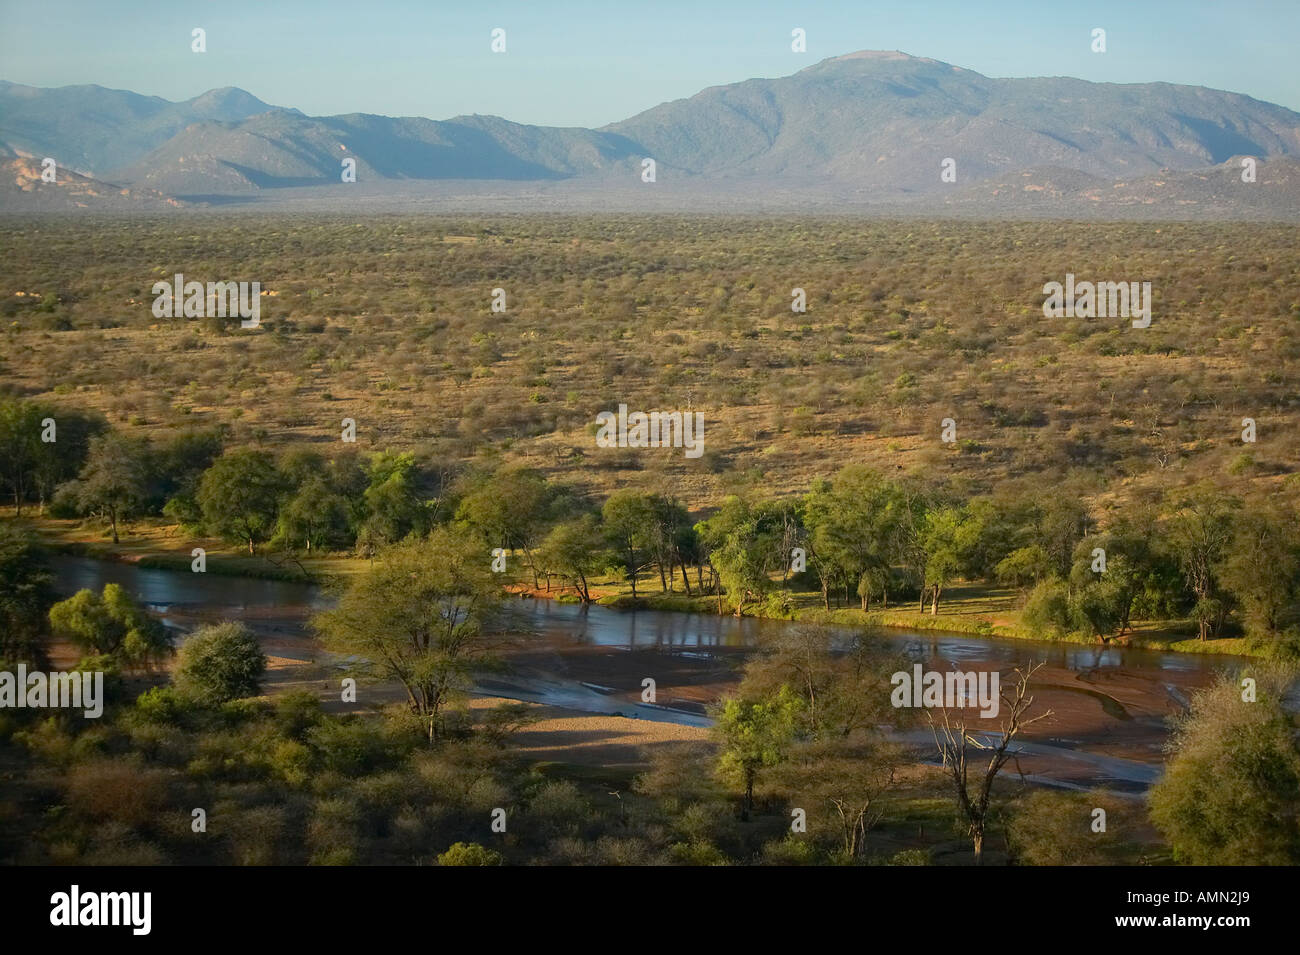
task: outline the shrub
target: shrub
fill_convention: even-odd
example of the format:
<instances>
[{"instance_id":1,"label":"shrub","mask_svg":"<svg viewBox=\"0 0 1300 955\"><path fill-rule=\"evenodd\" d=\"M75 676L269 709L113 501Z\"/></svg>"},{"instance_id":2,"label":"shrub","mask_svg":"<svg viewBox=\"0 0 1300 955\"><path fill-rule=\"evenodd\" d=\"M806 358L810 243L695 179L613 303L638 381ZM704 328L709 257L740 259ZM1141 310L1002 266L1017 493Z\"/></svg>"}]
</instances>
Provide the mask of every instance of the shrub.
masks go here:
<instances>
[{"instance_id":1,"label":"shrub","mask_svg":"<svg viewBox=\"0 0 1300 955\"><path fill-rule=\"evenodd\" d=\"M1067 589L1064 583L1058 579L1051 579L1040 583L1032 590L1026 602L1022 617L1025 624L1034 633L1040 635L1060 636L1070 629L1071 613Z\"/></svg>"},{"instance_id":2,"label":"shrub","mask_svg":"<svg viewBox=\"0 0 1300 955\"><path fill-rule=\"evenodd\" d=\"M265 671L267 661L253 633L242 624L233 621L199 628L182 647L176 675L176 686L185 695L198 702L208 705L215 705L258 694L260 689L260 678Z\"/></svg>"},{"instance_id":3,"label":"shrub","mask_svg":"<svg viewBox=\"0 0 1300 955\"><path fill-rule=\"evenodd\" d=\"M503 858L500 853L476 843L456 842L444 852L437 856L437 863L441 866L499 866L503 864Z\"/></svg>"}]
</instances>

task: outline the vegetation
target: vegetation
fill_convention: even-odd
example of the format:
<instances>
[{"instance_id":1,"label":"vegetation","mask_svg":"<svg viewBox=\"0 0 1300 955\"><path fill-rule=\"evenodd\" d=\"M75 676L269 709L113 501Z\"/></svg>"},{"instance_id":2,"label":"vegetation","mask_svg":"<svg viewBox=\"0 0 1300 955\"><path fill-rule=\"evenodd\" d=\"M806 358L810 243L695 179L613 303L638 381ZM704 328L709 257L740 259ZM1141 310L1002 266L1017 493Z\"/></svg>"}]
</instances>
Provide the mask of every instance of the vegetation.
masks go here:
<instances>
[{"instance_id":1,"label":"vegetation","mask_svg":"<svg viewBox=\"0 0 1300 955\"><path fill-rule=\"evenodd\" d=\"M1045 794L1006 773L1018 732L1038 717L1024 679L1007 700L1000 743L946 717L935 722L935 747L916 750L907 713L888 707L888 675L904 665L859 625L871 622L1093 642L1156 640L1277 658L1201 692L1174 734L1167 775L1152 791L1150 816L1179 862L1296 862L1299 764L1284 661L1300 656L1300 415L1290 369L1300 351L1293 227L833 222L815 230L783 222L670 218L286 220L276 229L234 229L221 217L192 223L185 273L258 277L266 294L259 330L221 319L156 321L147 298L155 277L173 272L176 236L167 222L16 224L1 240L8 268L0 409L0 489L13 517L0 522L0 663L47 663L52 653L115 675L108 713L93 725L30 711L0 711L0 755L18 782L0 796L0 858L31 863L856 864L1131 862L1154 857L1144 807L1103 794ZM542 589L570 600L797 619L757 649L717 705L710 744L656 747L639 771L536 763L513 748L528 708L469 706L475 677L510 662L506 591ZM240 621L216 622L187 637L173 666L164 628L115 584L58 600L39 540L65 535L84 548L189 570L193 547L212 548L211 570L329 578L339 600L312 623L349 678L398 692L398 705L358 704L267 686L265 651ZM1042 280L1114 267L1156 278L1152 327L1040 317ZM706 453L596 447L594 416L617 405L704 413ZM510 312L487 312L488 290L507 288ZM790 312L790 286L808 290L808 313ZM1241 418L1256 419L1258 442L1244 447ZM959 441L940 441L942 419L956 420ZM1243 675L1259 683L1253 703L1241 698ZM1094 809L1106 808L1110 828L1090 829ZM813 622L856 626L848 639Z\"/></svg>"}]
</instances>

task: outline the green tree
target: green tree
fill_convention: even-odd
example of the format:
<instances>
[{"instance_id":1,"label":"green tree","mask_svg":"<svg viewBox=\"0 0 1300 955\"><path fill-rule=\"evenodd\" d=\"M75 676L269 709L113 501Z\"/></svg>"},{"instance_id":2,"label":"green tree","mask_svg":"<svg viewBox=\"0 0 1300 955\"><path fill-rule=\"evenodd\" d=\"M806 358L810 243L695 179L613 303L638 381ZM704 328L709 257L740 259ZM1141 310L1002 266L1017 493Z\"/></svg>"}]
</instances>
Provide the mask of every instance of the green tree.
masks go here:
<instances>
[{"instance_id":1,"label":"green tree","mask_svg":"<svg viewBox=\"0 0 1300 955\"><path fill-rule=\"evenodd\" d=\"M583 603L590 603L589 578L602 572L614 562L615 558L609 551L598 519L593 514L585 514L556 525L542 542L539 551L541 563L548 573L555 573L573 582Z\"/></svg>"},{"instance_id":2,"label":"green tree","mask_svg":"<svg viewBox=\"0 0 1300 955\"><path fill-rule=\"evenodd\" d=\"M503 864L503 856L498 852L487 848L477 843L457 842L436 857L439 866L499 866Z\"/></svg>"},{"instance_id":3,"label":"green tree","mask_svg":"<svg viewBox=\"0 0 1300 955\"><path fill-rule=\"evenodd\" d=\"M358 536L376 546L381 546L399 541L411 534L424 534L429 528L428 511L420 498L418 488L419 472L413 455L408 453L398 454L382 452L372 456L367 471L369 482L363 494L365 518Z\"/></svg>"},{"instance_id":4,"label":"green tree","mask_svg":"<svg viewBox=\"0 0 1300 955\"><path fill-rule=\"evenodd\" d=\"M48 627L48 612L54 601L52 586L53 576L46 562L44 553L34 537L8 523L0 523L0 661L42 663L44 658L44 642Z\"/></svg>"},{"instance_id":5,"label":"green tree","mask_svg":"<svg viewBox=\"0 0 1300 955\"><path fill-rule=\"evenodd\" d=\"M1246 508L1238 518L1222 570L1222 581L1244 607L1248 632L1272 639L1280 632L1282 614L1295 601L1300 581L1300 534L1294 512L1275 504L1257 503Z\"/></svg>"},{"instance_id":6,"label":"green tree","mask_svg":"<svg viewBox=\"0 0 1300 955\"><path fill-rule=\"evenodd\" d=\"M490 569L490 559L479 542L461 532L439 526L425 539L413 537L385 549L371 569L353 578L336 607L317 616L313 622L329 651L358 658L357 672L364 677L400 682L406 691L409 707L424 727L430 745L443 736L446 708L466 695L475 672L492 666L495 662L493 629L499 614L501 589Z\"/></svg>"},{"instance_id":7,"label":"green tree","mask_svg":"<svg viewBox=\"0 0 1300 955\"><path fill-rule=\"evenodd\" d=\"M1194 865L1297 865L1300 861L1300 761L1295 720L1284 704L1288 689L1294 687L1295 671L1278 667L1258 667L1237 676L1224 675L1192 698L1190 710L1176 722L1165 772L1149 794L1150 816L1168 840L1177 860ZM1255 679L1254 700L1249 699L1241 678Z\"/></svg>"},{"instance_id":8,"label":"green tree","mask_svg":"<svg viewBox=\"0 0 1300 955\"><path fill-rule=\"evenodd\" d=\"M921 542L926 555L924 584L931 596L931 615L937 615L941 593L946 584L958 576L963 567L966 545L977 531L964 508L949 505L937 508L927 513L922 531Z\"/></svg>"},{"instance_id":9,"label":"green tree","mask_svg":"<svg viewBox=\"0 0 1300 955\"><path fill-rule=\"evenodd\" d=\"M772 586L771 574L781 565L784 531L782 510L766 506L754 506L741 496L728 496L715 514L696 525L700 543L718 577L737 616L742 616L746 605L752 599L760 599ZM722 600L719 594L719 612L722 613Z\"/></svg>"},{"instance_id":10,"label":"green tree","mask_svg":"<svg viewBox=\"0 0 1300 955\"><path fill-rule=\"evenodd\" d=\"M36 442L29 480L42 510L54 498L59 486L73 479L85 465L93 439L105 431L106 425L101 417L63 409L38 409L37 414L54 418L57 425L55 442Z\"/></svg>"},{"instance_id":11,"label":"green tree","mask_svg":"<svg viewBox=\"0 0 1300 955\"><path fill-rule=\"evenodd\" d=\"M255 635L242 623L228 621L198 628L182 645L175 677L176 688L185 696L205 705L217 705L233 700L256 695L260 692L260 680L266 669L267 659Z\"/></svg>"},{"instance_id":12,"label":"green tree","mask_svg":"<svg viewBox=\"0 0 1300 955\"><path fill-rule=\"evenodd\" d=\"M204 430L187 429L176 435L153 453L153 464L155 508L162 504L165 513L190 518L183 522L194 524L201 520L197 500L198 486L203 474L222 453L224 438L223 428L215 428ZM165 509L170 504L170 513Z\"/></svg>"},{"instance_id":13,"label":"green tree","mask_svg":"<svg viewBox=\"0 0 1300 955\"><path fill-rule=\"evenodd\" d=\"M308 554L314 549L346 546L349 542L349 505L346 499L332 491L323 477L316 475L307 478L285 502L278 515L277 539L291 547L304 546Z\"/></svg>"},{"instance_id":14,"label":"green tree","mask_svg":"<svg viewBox=\"0 0 1300 955\"><path fill-rule=\"evenodd\" d=\"M560 497L540 473L532 469L511 467L499 470L475 486L462 497L456 512L456 520L475 530L489 547L501 547L508 550L522 550L534 580L534 587L538 586L538 570L534 555L538 543L556 514Z\"/></svg>"},{"instance_id":15,"label":"green tree","mask_svg":"<svg viewBox=\"0 0 1300 955\"><path fill-rule=\"evenodd\" d=\"M109 656L129 665L149 666L169 653L171 648L164 627L146 613L119 584L105 584L101 595L84 588L72 597L54 604L49 611L50 626L56 635L72 640L86 654Z\"/></svg>"},{"instance_id":16,"label":"green tree","mask_svg":"<svg viewBox=\"0 0 1300 955\"><path fill-rule=\"evenodd\" d=\"M764 700L749 700L733 697L724 700L716 714L715 734L719 737L723 747L717 770L723 779L741 786L743 793L742 819L748 820L754 806L754 786L760 771L778 764L786 757L795 737L800 700L788 686L783 686L775 696Z\"/></svg>"},{"instance_id":17,"label":"green tree","mask_svg":"<svg viewBox=\"0 0 1300 955\"><path fill-rule=\"evenodd\" d=\"M633 598L637 595L637 577L648 563L651 539L650 530L654 520L653 502L650 496L630 490L620 490L611 495L602 506L602 523L606 536L627 579L631 584Z\"/></svg>"},{"instance_id":18,"label":"green tree","mask_svg":"<svg viewBox=\"0 0 1300 955\"><path fill-rule=\"evenodd\" d=\"M1169 521L1169 538L1185 575L1186 582L1196 601L1193 611L1198 623L1199 637L1202 641L1217 633L1228 610L1228 604L1220 590L1220 582L1228 549L1233 537L1235 512L1240 502L1211 488L1198 488L1184 498Z\"/></svg>"},{"instance_id":19,"label":"green tree","mask_svg":"<svg viewBox=\"0 0 1300 955\"><path fill-rule=\"evenodd\" d=\"M77 498L82 509L87 512L103 514L110 523L114 545L119 542L119 521L128 518L139 511L147 499L149 454L147 445L143 441L108 432L91 438L89 453L77 485Z\"/></svg>"},{"instance_id":20,"label":"green tree","mask_svg":"<svg viewBox=\"0 0 1300 955\"><path fill-rule=\"evenodd\" d=\"M1127 815L1125 805L1105 791L1069 793L1038 790L1029 794L1012 809L1007 829L1008 842L1014 858L1021 863L1038 866L1103 865L1114 861L1114 851L1118 848L1122 822ZM1105 810L1105 830L1096 828L1096 809Z\"/></svg>"},{"instance_id":21,"label":"green tree","mask_svg":"<svg viewBox=\"0 0 1300 955\"><path fill-rule=\"evenodd\" d=\"M275 529L283 483L270 454L254 449L239 449L226 452L204 473L199 485L198 500L205 525L212 531L227 539L247 543L249 554L255 554L257 544L268 539Z\"/></svg>"},{"instance_id":22,"label":"green tree","mask_svg":"<svg viewBox=\"0 0 1300 955\"><path fill-rule=\"evenodd\" d=\"M41 455L42 420L51 416L50 409L33 403L14 399L0 400L0 476L8 487L19 518L30 491L34 470Z\"/></svg>"}]
</instances>

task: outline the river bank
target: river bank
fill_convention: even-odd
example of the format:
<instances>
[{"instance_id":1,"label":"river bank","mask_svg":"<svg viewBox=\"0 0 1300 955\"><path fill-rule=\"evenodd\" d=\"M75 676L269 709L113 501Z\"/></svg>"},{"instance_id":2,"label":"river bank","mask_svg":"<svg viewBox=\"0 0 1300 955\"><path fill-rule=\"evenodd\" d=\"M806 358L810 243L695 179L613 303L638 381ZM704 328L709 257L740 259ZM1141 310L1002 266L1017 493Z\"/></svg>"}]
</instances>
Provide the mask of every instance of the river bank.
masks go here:
<instances>
[{"instance_id":1,"label":"river bank","mask_svg":"<svg viewBox=\"0 0 1300 955\"><path fill-rule=\"evenodd\" d=\"M558 709L587 722L591 736L553 736L553 741L632 745L627 729L647 723L667 723L702 731L710 724L709 707L735 690L744 664L765 638L791 626L791 621L640 609L624 610L525 597L509 602L517 617L517 639L505 655L508 670L479 679L476 694ZM1038 705L1054 713L1026 734L1022 771L1058 786L1077 789L1106 784L1121 793L1143 791L1162 764L1170 717L1184 710L1186 700L1222 667L1240 665L1241 658L935 632L881 629L878 634L903 655L932 669L1001 672L1043 664L1034 681ZM266 693L309 688L332 708L340 707L339 687L348 665L322 648L308 624L313 613L329 605L331 598L319 585L221 577L64 555L52 558L61 594L119 582L177 631L224 619L239 619L256 633L271 662ZM401 701L400 686L368 685L358 702L359 710ZM695 733L646 731L662 740L699 739ZM643 696L647 678L654 681L654 698Z\"/></svg>"},{"instance_id":2,"label":"river bank","mask_svg":"<svg viewBox=\"0 0 1300 955\"><path fill-rule=\"evenodd\" d=\"M745 617L851 627L882 627L1017 640L1064 642L1092 646L1113 646L1181 653L1263 656L1262 650L1243 637L1226 637L1200 642L1190 620L1136 621L1132 631L1105 644L1074 634L1045 635L1033 632L1021 622L1012 590L965 582L949 587L938 615L901 606L866 611L848 606L825 610L819 593L789 591L788 611L766 615L758 602ZM361 573L372 563L363 557L338 555L278 557L242 554L220 540L185 536L176 525L142 523L116 545L100 537L92 537L82 521L27 516L23 520L54 553L132 564L151 569L192 572L193 548L203 548L207 575L324 585ZM669 613L718 614L717 596L646 592L644 587L634 599L626 582L599 577L591 582L590 592L596 604L614 610L646 610ZM534 587L521 578L506 584L511 593L575 604L579 599L574 587Z\"/></svg>"}]
</instances>

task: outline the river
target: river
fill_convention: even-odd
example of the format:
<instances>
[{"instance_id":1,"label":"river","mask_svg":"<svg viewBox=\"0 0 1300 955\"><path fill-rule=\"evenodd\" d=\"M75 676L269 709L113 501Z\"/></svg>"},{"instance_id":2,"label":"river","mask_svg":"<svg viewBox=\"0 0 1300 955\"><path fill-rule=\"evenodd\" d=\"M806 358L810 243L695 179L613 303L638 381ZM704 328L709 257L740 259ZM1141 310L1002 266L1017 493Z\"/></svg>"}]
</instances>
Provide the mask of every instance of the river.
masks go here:
<instances>
[{"instance_id":1,"label":"river","mask_svg":"<svg viewBox=\"0 0 1300 955\"><path fill-rule=\"evenodd\" d=\"M781 621L647 610L624 611L529 598L511 601L527 637L508 675L483 680L483 692L590 712L699 725L708 724L704 706L734 683L736 665L763 635L792 625ZM1240 664L1241 658L901 630L881 630L883 637L932 669L1001 670L1005 681L1011 669L1044 662L1036 693L1056 714L1051 728L1028 737L1027 751L1073 759L1081 785L1102 781L1133 789L1145 788L1159 771L1169 716L1182 709L1189 694L1223 668ZM132 564L61 555L52 558L58 591L66 594L116 581L179 633L208 620L241 619L258 632L269 655L305 664L336 665L317 645L306 624L311 614L330 605L330 595L315 585L144 568ZM658 704L640 702L641 673L659 674Z\"/></svg>"}]
</instances>

